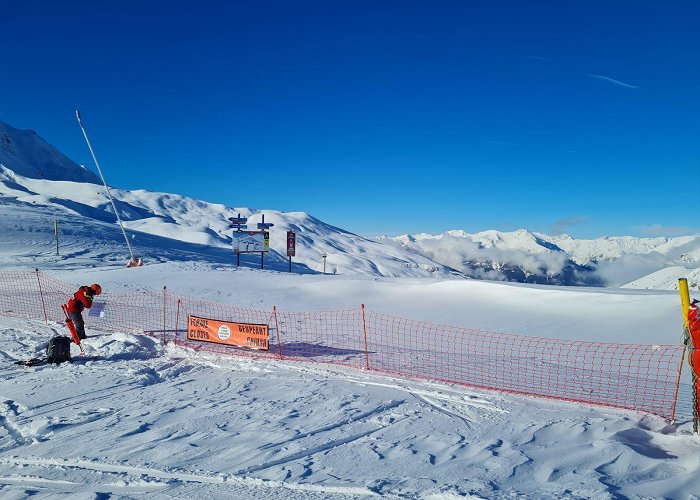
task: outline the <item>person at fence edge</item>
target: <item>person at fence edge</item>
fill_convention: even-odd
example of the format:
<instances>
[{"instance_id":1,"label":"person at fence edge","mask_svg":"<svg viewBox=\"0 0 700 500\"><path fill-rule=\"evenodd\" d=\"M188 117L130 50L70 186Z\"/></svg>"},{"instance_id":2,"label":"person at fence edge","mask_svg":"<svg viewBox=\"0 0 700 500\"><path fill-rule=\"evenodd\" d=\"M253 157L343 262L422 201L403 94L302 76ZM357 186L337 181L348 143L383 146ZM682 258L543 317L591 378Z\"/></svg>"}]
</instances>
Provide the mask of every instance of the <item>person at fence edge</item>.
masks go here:
<instances>
[{"instance_id":1,"label":"person at fence edge","mask_svg":"<svg viewBox=\"0 0 700 500\"><path fill-rule=\"evenodd\" d=\"M693 299L688 309L687 317L689 328L689 337L686 341L690 340L695 350L700 350L700 301L697 299ZM700 365L696 368L700 369Z\"/></svg>"},{"instance_id":2,"label":"person at fence edge","mask_svg":"<svg viewBox=\"0 0 700 500\"><path fill-rule=\"evenodd\" d=\"M691 347L689 351L689 361L697 377L696 382L696 387L699 395L700 393L700 301L695 298L689 306L687 316L689 328L689 339L691 342ZM700 401L698 404L700 412ZM687 344L688 339L686 339Z\"/></svg>"},{"instance_id":3,"label":"person at fence edge","mask_svg":"<svg viewBox=\"0 0 700 500\"><path fill-rule=\"evenodd\" d=\"M80 340L86 339L85 326L82 315L82 311L87 308L88 310L92 305L94 296L101 294L102 290L101 286L98 284L93 284L89 286L81 286L74 294L67 304L67 308L69 315L73 322Z\"/></svg>"}]
</instances>

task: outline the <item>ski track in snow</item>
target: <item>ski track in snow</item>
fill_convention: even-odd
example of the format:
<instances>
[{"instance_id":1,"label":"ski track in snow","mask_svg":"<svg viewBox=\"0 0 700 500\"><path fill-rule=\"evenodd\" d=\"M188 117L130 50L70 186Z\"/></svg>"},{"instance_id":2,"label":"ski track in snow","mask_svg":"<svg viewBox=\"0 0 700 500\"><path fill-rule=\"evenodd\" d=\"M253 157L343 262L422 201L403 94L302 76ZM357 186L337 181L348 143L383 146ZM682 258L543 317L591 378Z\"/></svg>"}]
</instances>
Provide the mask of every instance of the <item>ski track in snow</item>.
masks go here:
<instances>
[{"instance_id":1,"label":"ski track in snow","mask_svg":"<svg viewBox=\"0 0 700 500\"><path fill-rule=\"evenodd\" d=\"M390 498L454 498L472 495L483 498L531 497L542 498L610 498L682 495L699 488L700 448L688 434L656 417L479 390L437 382L405 379L330 365L200 354L181 346L162 346L158 340L147 336L95 333L85 347L101 354L99 359L55 366L21 367L10 362L39 352L52 333L50 324L1 317L4 363L0 368L0 377L5 381L0 392L0 494L3 498L50 498L58 494L78 498L140 497L159 498L362 498L380 495Z\"/></svg>"},{"instance_id":2,"label":"ski track in snow","mask_svg":"<svg viewBox=\"0 0 700 500\"><path fill-rule=\"evenodd\" d=\"M0 460L0 464L9 465L18 468L32 468L33 473L0 477L0 483L20 485L26 490L33 488L40 490L57 489L66 494L73 494L85 491L86 485L94 492L109 490L108 495L141 494L181 487L182 483L188 483L192 486L209 485L222 485L212 491L220 491L224 498L245 498L246 494L265 494L266 489L270 495L276 495L279 489L287 489L292 497L309 498L322 498L327 494L335 496L375 496L371 491L357 487L324 487L316 485L287 484L275 481L269 481L223 474L193 473L175 470L162 470L154 468L132 466L81 459L46 459L38 457L11 457ZM74 480L52 479L34 475L40 473L49 475L53 473L70 475ZM228 496L226 492L235 492L237 488L244 488L244 493L240 497L235 494Z\"/></svg>"}]
</instances>

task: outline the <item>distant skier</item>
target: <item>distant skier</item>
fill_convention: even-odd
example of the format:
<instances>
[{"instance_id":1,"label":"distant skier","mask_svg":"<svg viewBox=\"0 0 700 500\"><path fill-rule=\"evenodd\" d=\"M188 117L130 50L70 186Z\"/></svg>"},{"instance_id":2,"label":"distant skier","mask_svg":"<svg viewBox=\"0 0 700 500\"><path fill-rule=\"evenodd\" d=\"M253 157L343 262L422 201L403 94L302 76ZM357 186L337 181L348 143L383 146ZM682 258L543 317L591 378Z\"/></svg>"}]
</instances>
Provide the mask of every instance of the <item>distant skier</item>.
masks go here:
<instances>
[{"instance_id":1,"label":"distant skier","mask_svg":"<svg viewBox=\"0 0 700 500\"><path fill-rule=\"evenodd\" d=\"M67 305L67 310L80 340L86 339L84 321L82 315L82 311L87 308L88 310L92 305L94 296L101 294L102 289L99 284L93 284L89 286L81 286L78 290L68 302Z\"/></svg>"}]
</instances>

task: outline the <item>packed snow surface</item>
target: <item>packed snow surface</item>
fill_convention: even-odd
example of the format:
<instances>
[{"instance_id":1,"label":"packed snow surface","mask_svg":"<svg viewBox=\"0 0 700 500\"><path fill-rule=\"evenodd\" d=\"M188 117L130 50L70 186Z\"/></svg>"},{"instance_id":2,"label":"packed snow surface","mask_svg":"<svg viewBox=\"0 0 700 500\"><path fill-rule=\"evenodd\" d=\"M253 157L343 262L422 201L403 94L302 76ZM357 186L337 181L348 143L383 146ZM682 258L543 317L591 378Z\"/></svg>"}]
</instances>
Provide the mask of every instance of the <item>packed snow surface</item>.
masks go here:
<instances>
[{"instance_id":1,"label":"packed snow surface","mask_svg":"<svg viewBox=\"0 0 700 500\"><path fill-rule=\"evenodd\" d=\"M452 384L404 379L329 365L207 354L142 335L88 330L87 354L97 358L76 358L72 364L29 367L15 365L12 361L41 356L50 336L64 325L0 316L3 364L0 394L0 494L4 498L110 498L367 498L377 496L394 498L690 498L700 490L700 440L692 434L687 380L680 389L684 395L675 426L656 416L479 390ZM681 323L677 295L671 292L531 286L449 279L385 279L297 274L194 262L169 262L132 269L114 266L52 269L51 276L75 284L98 282L109 292L164 287L177 293L263 309L273 307L299 311L343 309L365 303L374 309L416 319L525 334L636 343L676 343Z\"/></svg>"}]
</instances>

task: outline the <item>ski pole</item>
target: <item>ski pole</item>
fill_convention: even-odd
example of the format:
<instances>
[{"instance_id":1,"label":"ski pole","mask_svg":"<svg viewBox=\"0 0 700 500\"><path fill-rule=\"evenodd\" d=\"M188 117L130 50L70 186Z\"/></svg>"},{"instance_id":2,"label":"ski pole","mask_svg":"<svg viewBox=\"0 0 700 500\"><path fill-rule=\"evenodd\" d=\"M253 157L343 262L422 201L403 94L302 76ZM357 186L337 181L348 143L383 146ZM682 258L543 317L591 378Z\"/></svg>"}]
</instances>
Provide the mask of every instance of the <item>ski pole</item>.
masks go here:
<instances>
[{"instance_id":1,"label":"ski pole","mask_svg":"<svg viewBox=\"0 0 700 500\"><path fill-rule=\"evenodd\" d=\"M85 353L78 335L73 321L70 317L67 310L67 305L63 303L62 309L66 318L66 325L70 333L74 343L76 343L80 349L82 355L86 354Z\"/></svg>"}]
</instances>

